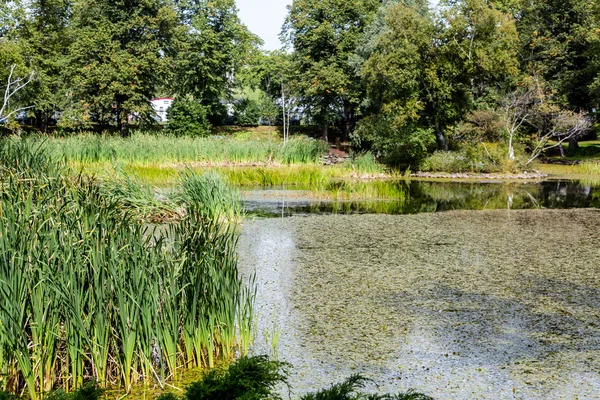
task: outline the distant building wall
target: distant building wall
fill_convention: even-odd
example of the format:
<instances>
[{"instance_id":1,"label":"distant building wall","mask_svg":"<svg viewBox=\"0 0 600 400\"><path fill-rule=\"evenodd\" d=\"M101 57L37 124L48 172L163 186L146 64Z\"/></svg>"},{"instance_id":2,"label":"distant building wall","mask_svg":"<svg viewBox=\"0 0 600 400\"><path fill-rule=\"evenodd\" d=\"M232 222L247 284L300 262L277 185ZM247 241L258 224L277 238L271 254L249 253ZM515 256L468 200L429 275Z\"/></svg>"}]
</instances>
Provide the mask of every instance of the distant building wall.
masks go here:
<instances>
[{"instance_id":1,"label":"distant building wall","mask_svg":"<svg viewBox=\"0 0 600 400\"><path fill-rule=\"evenodd\" d=\"M172 104L174 99L172 98L158 98L156 99L152 99L151 102L154 111L157 115L160 121L159 122L168 122L168 111Z\"/></svg>"}]
</instances>

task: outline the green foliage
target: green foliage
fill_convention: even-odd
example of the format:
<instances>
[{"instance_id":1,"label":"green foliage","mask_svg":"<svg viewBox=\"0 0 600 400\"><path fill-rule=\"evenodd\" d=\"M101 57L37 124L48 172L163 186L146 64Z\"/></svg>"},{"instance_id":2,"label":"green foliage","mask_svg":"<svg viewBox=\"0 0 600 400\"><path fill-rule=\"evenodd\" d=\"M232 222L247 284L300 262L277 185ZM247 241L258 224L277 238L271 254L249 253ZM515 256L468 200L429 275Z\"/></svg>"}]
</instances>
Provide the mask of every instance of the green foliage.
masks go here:
<instances>
[{"instance_id":1,"label":"green foliage","mask_svg":"<svg viewBox=\"0 0 600 400\"><path fill-rule=\"evenodd\" d=\"M274 125L280 113L280 109L275 103L272 98L268 97L265 92L261 92L258 102L259 102L259 108L260 118L265 121L266 121L269 126Z\"/></svg>"},{"instance_id":2,"label":"green foliage","mask_svg":"<svg viewBox=\"0 0 600 400\"><path fill-rule=\"evenodd\" d=\"M251 34L238 18L236 6L234 0L201 0L199 1L184 1L178 2L178 12L180 16L180 20L186 32L179 45L176 57L176 67L175 84L180 94L189 94L200 100L207 108L209 116L220 115L220 101L231 98L232 91L236 82L231 79L232 74L235 76L249 60L260 42L257 36Z\"/></svg>"},{"instance_id":3,"label":"green foliage","mask_svg":"<svg viewBox=\"0 0 600 400\"><path fill-rule=\"evenodd\" d=\"M182 192L180 196L183 204L190 204L211 219L218 219L223 218L229 221L240 221L244 213L241 206L241 194L236 190L217 173L213 171L200 175L190 170L182 174L181 181Z\"/></svg>"},{"instance_id":4,"label":"green foliage","mask_svg":"<svg viewBox=\"0 0 600 400\"><path fill-rule=\"evenodd\" d=\"M104 390L98 386L96 382L88 382L74 392L72 393L66 393L61 390L56 391L50 394L47 398L49 400L98 400L104 396Z\"/></svg>"},{"instance_id":5,"label":"green foliage","mask_svg":"<svg viewBox=\"0 0 600 400\"><path fill-rule=\"evenodd\" d=\"M362 393L358 390L362 389L369 380L359 375L353 375L342 383L334 384L329 388L302 396L300 400L434 400L430 397L413 391L394 395L382 395Z\"/></svg>"},{"instance_id":6,"label":"green foliage","mask_svg":"<svg viewBox=\"0 0 600 400\"><path fill-rule=\"evenodd\" d=\"M600 76L600 67L598 55L598 49L600 37L599 24L600 11L597 2L585 0L549 0L547 1L522 1L518 18L519 32L522 44L522 52L525 56L523 68L526 73L539 76L547 82L555 93L556 100L562 107L590 110L600 102L597 90L597 83Z\"/></svg>"},{"instance_id":7,"label":"green foliage","mask_svg":"<svg viewBox=\"0 0 600 400\"><path fill-rule=\"evenodd\" d=\"M209 371L202 380L192 384L186 389L185 400L210 400L214 399L231 400L244 400L283 399L276 391L278 385L287 384L288 371L288 365L282 362L270 360L265 356L245 357L238 360L225 371L217 369Z\"/></svg>"},{"instance_id":8,"label":"green foliage","mask_svg":"<svg viewBox=\"0 0 600 400\"><path fill-rule=\"evenodd\" d=\"M436 152L422 161L419 168L423 171L459 173L489 173L494 172L513 173L517 172L524 167L527 161L522 148L516 147L516 160L508 160L508 148L505 144L491 143L479 143L477 144L463 147L457 151L445 152L440 151Z\"/></svg>"},{"instance_id":9,"label":"green foliage","mask_svg":"<svg viewBox=\"0 0 600 400\"><path fill-rule=\"evenodd\" d=\"M288 41L294 48L294 73L298 82L298 90L310 114L317 123L324 127L339 119L340 114L344 115L344 126L355 123L354 119L363 95L363 88L354 68L350 65L349 60L356 48L357 42L364 29L370 22L379 5L379 1L371 0L348 1L342 0L293 0L284 28Z\"/></svg>"},{"instance_id":10,"label":"green foliage","mask_svg":"<svg viewBox=\"0 0 600 400\"><path fill-rule=\"evenodd\" d=\"M120 127L128 123L129 116L134 114L143 121L150 121L152 110L149 102L170 72L169 65L171 52L168 45L177 32L177 13L168 3L161 0L134 1L130 2L105 0L80 0L75 4L73 27L75 41L70 47L69 61L71 98L73 99L71 106L77 113L71 114L79 119L74 122L83 123L95 122L110 123L115 122Z\"/></svg>"},{"instance_id":11,"label":"green foliage","mask_svg":"<svg viewBox=\"0 0 600 400\"><path fill-rule=\"evenodd\" d=\"M197 101L187 98L178 98L173 103L168 112L168 117L169 123L168 128L168 132L176 136L205 137L210 135L211 127L207 117L207 112L205 107Z\"/></svg>"},{"instance_id":12,"label":"green foliage","mask_svg":"<svg viewBox=\"0 0 600 400\"><path fill-rule=\"evenodd\" d=\"M73 36L70 31L70 14L74 2L70 0L35 0L27 3L27 17L22 18L19 28L19 35L24 52L32 69L36 71L36 79L26 90L25 98L22 105L34 107L28 111L35 117L35 127L45 131L56 113L65 109L68 105L66 100L69 88L66 84L66 70L68 49L72 42Z\"/></svg>"},{"instance_id":13,"label":"green foliage","mask_svg":"<svg viewBox=\"0 0 600 400\"><path fill-rule=\"evenodd\" d=\"M388 131L411 131L416 126L422 129L434 129L439 149L448 150L446 129L462 119L464 115L492 94L496 88L508 85L518 72L516 45L518 38L514 22L510 17L490 7L482 0L468 0L454 3L452 7L445 8L439 20L434 20L415 8L399 3L386 8L386 29L376 37L371 54L361 68L372 104L374 118L387 121Z\"/></svg>"},{"instance_id":14,"label":"green foliage","mask_svg":"<svg viewBox=\"0 0 600 400\"><path fill-rule=\"evenodd\" d=\"M423 128L416 124L406 124L403 120L399 121L388 114L378 114L364 118L360 123L356 131L353 136L354 142L357 146L371 149L377 157L389 165L407 167L405 166L415 165L429 154L435 146L435 139L432 129Z\"/></svg>"},{"instance_id":15,"label":"green foliage","mask_svg":"<svg viewBox=\"0 0 600 400\"><path fill-rule=\"evenodd\" d=\"M271 138L254 138L238 139L229 137L219 138L208 138L183 136L179 137L134 132L130 137L122 138L117 136L85 134L72 136L47 138L43 146L58 156L64 156L69 162L82 163L112 162L142 164L169 163L204 163L208 164L251 163L317 164L328 151L328 145L321 141L299 136L292 138L284 145L282 140Z\"/></svg>"},{"instance_id":16,"label":"green foliage","mask_svg":"<svg viewBox=\"0 0 600 400\"><path fill-rule=\"evenodd\" d=\"M255 100L247 98L243 98L236 101L235 106L235 120L237 125L242 126L256 126L259 124L259 120L261 116L261 110L260 103Z\"/></svg>"},{"instance_id":17,"label":"green foliage","mask_svg":"<svg viewBox=\"0 0 600 400\"><path fill-rule=\"evenodd\" d=\"M377 174L385 172L382 166L377 160L374 155L370 152L364 152L366 153L354 154L349 162L349 165L351 169L360 173L371 174Z\"/></svg>"},{"instance_id":18,"label":"green foliage","mask_svg":"<svg viewBox=\"0 0 600 400\"><path fill-rule=\"evenodd\" d=\"M251 337L253 292L246 287L238 273L235 253L236 235L235 226L211 216L203 206L194 201L183 204L183 217L160 230L151 230L136 218L136 204L129 200L129 188L122 194L112 193L93 179L82 177L73 180L67 176L65 166L49 155L43 144L35 144L31 141L13 139L0 141L0 294L5 301L0 308L0 372L10 385L7 389L14 392L17 387L25 388L31 400L40 398L39 392L48 392L58 384L67 391L82 387L84 376L91 376L102 384L120 384L128 393L135 383L161 383L183 368L196 367L213 367L218 360L229 361L238 347L246 352ZM98 397L99 391L91 386L82 389L73 399Z\"/></svg>"}]
</instances>

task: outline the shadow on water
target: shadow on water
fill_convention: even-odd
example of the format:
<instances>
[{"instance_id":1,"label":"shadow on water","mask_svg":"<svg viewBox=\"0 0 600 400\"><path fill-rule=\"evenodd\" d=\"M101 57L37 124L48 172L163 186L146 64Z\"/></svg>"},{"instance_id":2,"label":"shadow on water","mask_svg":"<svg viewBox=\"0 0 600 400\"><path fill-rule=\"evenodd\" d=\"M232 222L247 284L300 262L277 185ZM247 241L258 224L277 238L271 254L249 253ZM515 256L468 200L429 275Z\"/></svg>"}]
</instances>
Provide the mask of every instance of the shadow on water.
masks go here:
<instances>
[{"instance_id":1,"label":"shadow on water","mask_svg":"<svg viewBox=\"0 0 600 400\"><path fill-rule=\"evenodd\" d=\"M358 188L342 182L323 188L324 198L301 198L283 195L276 198L261 195L264 191L252 191L245 201L246 210L252 215L267 217L285 217L300 214L410 214L456 210L532 209L600 208L600 187L593 182L561 181L548 181L532 183L461 182L405 181L391 181L389 182L362 182ZM293 193L285 190L280 192Z\"/></svg>"}]
</instances>

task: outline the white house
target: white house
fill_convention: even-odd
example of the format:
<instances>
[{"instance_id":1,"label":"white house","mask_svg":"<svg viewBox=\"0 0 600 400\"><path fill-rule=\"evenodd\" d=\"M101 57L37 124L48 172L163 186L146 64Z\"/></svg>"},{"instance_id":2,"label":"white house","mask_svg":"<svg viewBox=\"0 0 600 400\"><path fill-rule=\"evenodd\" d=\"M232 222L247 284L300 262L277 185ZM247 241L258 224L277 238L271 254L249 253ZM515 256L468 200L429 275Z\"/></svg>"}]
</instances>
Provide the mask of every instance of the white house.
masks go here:
<instances>
[{"instance_id":1,"label":"white house","mask_svg":"<svg viewBox=\"0 0 600 400\"><path fill-rule=\"evenodd\" d=\"M174 99L172 98L158 98L150 100L154 111L158 116L160 122L168 122L168 111L172 104Z\"/></svg>"}]
</instances>

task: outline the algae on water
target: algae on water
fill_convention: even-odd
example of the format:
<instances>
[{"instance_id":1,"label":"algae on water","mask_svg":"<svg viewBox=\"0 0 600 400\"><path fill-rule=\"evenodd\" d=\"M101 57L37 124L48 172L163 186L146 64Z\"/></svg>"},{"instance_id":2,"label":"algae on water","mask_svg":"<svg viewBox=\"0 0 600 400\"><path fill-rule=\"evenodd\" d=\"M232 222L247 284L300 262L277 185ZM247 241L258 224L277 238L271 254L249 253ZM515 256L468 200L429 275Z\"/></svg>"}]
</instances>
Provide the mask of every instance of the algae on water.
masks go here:
<instances>
[{"instance_id":1,"label":"algae on water","mask_svg":"<svg viewBox=\"0 0 600 400\"><path fill-rule=\"evenodd\" d=\"M244 226L240 247L240 265L247 270L257 269L257 279L263 286L258 295L258 309L275 314L281 331L279 357L298 365L292 385L306 388L342 379L354 372L365 373L381 385L379 391L397 392L411 387L441 399L506 399L593 398L600 389L600 249L600 212L595 210L550 210L502 211L467 211L397 216L383 215L311 216L249 222Z\"/></svg>"}]
</instances>

